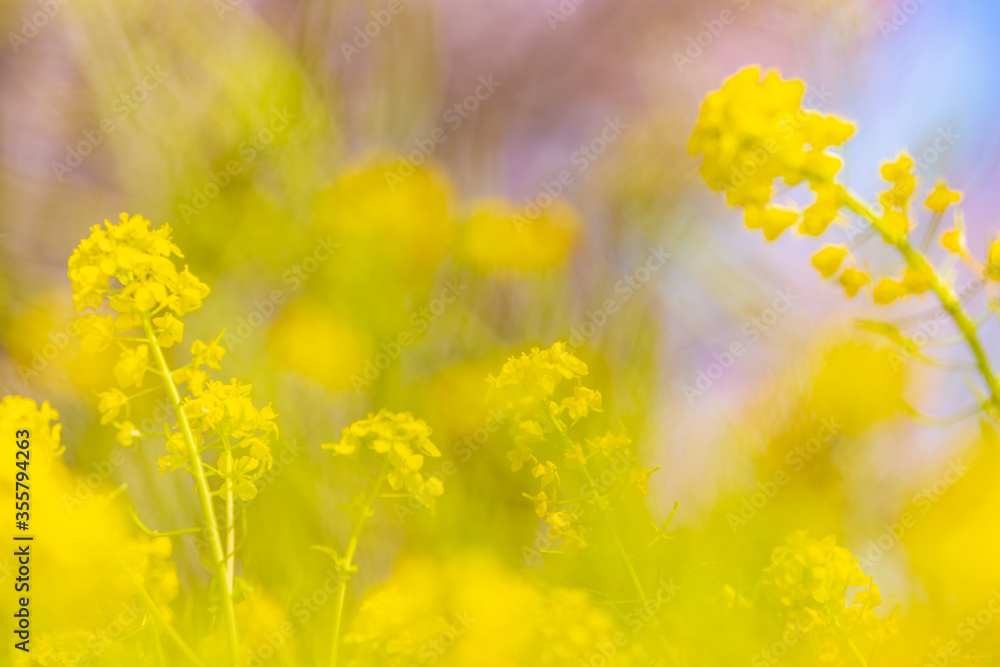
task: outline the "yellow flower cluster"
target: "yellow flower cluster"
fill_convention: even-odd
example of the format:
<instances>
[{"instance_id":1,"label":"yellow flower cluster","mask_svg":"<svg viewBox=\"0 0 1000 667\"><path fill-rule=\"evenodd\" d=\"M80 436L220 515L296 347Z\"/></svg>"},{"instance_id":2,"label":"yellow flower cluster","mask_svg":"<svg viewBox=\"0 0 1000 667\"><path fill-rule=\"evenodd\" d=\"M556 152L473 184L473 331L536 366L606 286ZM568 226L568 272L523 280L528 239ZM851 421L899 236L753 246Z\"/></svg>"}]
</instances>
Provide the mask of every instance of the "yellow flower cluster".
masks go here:
<instances>
[{"instance_id":1,"label":"yellow flower cluster","mask_svg":"<svg viewBox=\"0 0 1000 667\"><path fill-rule=\"evenodd\" d=\"M349 666L408 667L415 664L454 666L506 667L513 665L533 665L557 667L597 664L613 667L649 663L650 657L617 626L610 612L594 604L584 591L541 587L502 567L494 559L473 553L465 553L447 560L409 559L402 561L388 581L369 592L362 601L345 640L354 651Z\"/></svg>"},{"instance_id":2,"label":"yellow flower cluster","mask_svg":"<svg viewBox=\"0 0 1000 667\"><path fill-rule=\"evenodd\" d=\"M165 364L158 348L169 348L183 341L184 323L176 317L200 308L210 289L185 268L178 272L171 257L184 257L173 241L168 224L152 230L147 219L122 213L118 223L92 226L90 236L82 241L69 260L69 276L73 285L76 309L101 308L106 300L115 314L107 315L91 314L80 316L73 324L84 352L97 353L115 341L122 349L112 372L121 389L141 388L149 371L163 374L153 364L155 360ZM165 382L184 387L181 405L199 454L206 449L221 449L216 468L207 467L207 475L221 477L224 492L233 491L245 501L257 495L254 480L271 466L270 438L277 435L276 416L270 405L258 410L250 399L251 385L209 381L208 369L218 369L226 351L219 343L221 335L208 343L197 339L191 346L191 362L172 371ZM99 393L98 404L102 424L114 424L118 429L116 440L127 448L143 437L165 437L168 454L159 459L160 472L187 469L191 461L184 430L179 423L159 434L143 433L129 418L131 410L130 397L117 387ZM120 333L140 328L145 336L145 343ZM117 421L124 409L126 420Z\"/></svg>"},{"instance_id":3,"label":"yellow flower cluster","mask_svg":"<svg viewBox=\"0 0 1000 667\"><path fill-rule=\"evenodd\" d=\"M210 448L221 449L216 470L207 469L208 476L218 475L222 480L224 492L232 488L241 499L249 500L256 496L257 490L254 481L273 465L270 446L272 436L277 437L278 428L274 420L277 416L269 404L261 409L255 408L250 397L251 385L241 384L234 379L228 384L217 381L208 382L203 391L195 395L185 397L182 409L187 417L198 451ZM169 454L158 460L161 474L169 470L184 469L190 461L183 435L177 431L169 434L166 445ZM214 436L219 436L213 443L208 442Z\"/></svg>"},{"instance_id":4,"label":"yellow flower cluster","mask_svg":"<svg viewBox=\"0 0 1000 667\"><path fill-rule=\"evenodd\" d=\"M171 255L184 256L171 239L171 229L167 224L152 231L149 221L141 216L122 213L118 223L105 222L105 226L97 225L90 228L91 233L74 251L69 261L69 274L74 294L74 305L78 311L101 307L106 299L119 315L115 318L118 331L139 327L141 315L169 309L179 316L199 308L210 289L185 268L179 272L171 259Z\"/></svg>"},{"instance_id":5,"label":"yellow flower cluster","mask_svg":"<svg viewBox=\"0 0 1000 667\"><path fill-rule=\"evenodd\" d=\"M582 471L584 476L581 496L586 497L589 504L605 502L594 487L593 478L588 466L602 465L613 468L609 487L632 484L645 494L647 477L655 470L639 468L628 436L609 433L580 443L571 437L570 429L589 415L602 410L602 398L600 392L581 385L579 379L588 373L587 365L569 352L565 343L560 341L547 350L536 349L508 359L497 376L487 376L489 402L511 416L511 431L514 447L507 455L515 472L527 464L539 485L539 492L532 496L536 512L549 526L549 539L563 538L567 545L579 547L586 545L586 535L577 512L582 506L575 501L568 506L558 501L563 480L559 466ZM561 386L566 381L576 381L570 389Z\"/></svg>"},{"instance_id":6,"label":"yellow flower cluster","mask_svg":"<svg viewBox=\"0 0 1000 667\"><path fill-rule=\"evenodd\" d=\"M689 144L690 154L704 156L700 172L710 188L725 192L729 205L743 207L748 228L761 228L767 240L775 240L783 231L797 222L800 234L821 236L845 206L857 212L861 206L836 179L842 160L828 150L842 145L853 134L854 126L836 117L801 108L804 84L796 80L783 80L775 70L763 74L758 67L747 68L733 76L705 100ZM887 244L903 244L911 227L908 206L917 186L913 159L904 153L894 161L883 165L880 173L890 186L879 197L882 213L869 212ZM817 252L811 261L825 278L835 278L851 298L872 281L868 271L858 267L846 247L830 245ZM901 278L883 277L874 288L873 297L877 304L887 304L906 295L923 293L932 286L928 268L912 264ZM773 203L778 180L791 188L805 182L816 198L801 214L794 206L780 206ZM939 182L924 203L938 219L949 206L961 200L961 195ZM940 241L951 251L961 254L964 248L960 229L947 232Z\"/></svg>"},{"instance_id":7,"label":"yellow flower cluster","mask_svg":"<svg viewBox=\"0 0 1000 667\"><path fill-rule=\"evenodd\" d=\"M747 227L761 228L769 241L776 238L786 229L799 221L802 233L820 235L832 221L841 203L842 190L833 180L841 165L841 159L827 151L844 143L855 130L851 125L832 116L800 109L805 87L800 80L783 81L776 71L768 71L763 77L759 67L749 67L736 74L705 100L688 148L692 155L704 155L700 173L711 188L726 192L728 204L744 208ZM773 205L776 179L783 179L786 185L794 186L806 180L816 196L815 202L801 217L794 209Z\"/></svg>"},{"instance_id":8,"label":"yellow flower cluster","mask_svg":"<svg viewBox=\"0 0 1000 667\"><path fill-rule=\"evenodd\" d=\"M62 458L61 429L56 411L46 402L39 405L29 398L8 395L0 403L0 432L5 434L4 452L14 462L14 451L22 451L14 437L29 440L29 457L19 457L27 469L11 465L0 468L0 493L13 499L17 472L26 472L31 487L30 530L36 541L32 543L31 560L48 576L46 587L60 594L32 596L31 615L41 630L31 644L31 664L59 666L81 664L141 664L138 653L143 649L126 642L98 642L95 632L117 622L125 633L140 631L146 614L122 614L123 610L142 608L150 610L150 599L161 616L168 619L173 615L169 604L178 594L179 584L174 563L170 561L172 547L169 537L149 538L132 534L121 511L121 504L103 493L113 485L73 471ZM5 616L14 612L3 600L0 607Z\"/></svg>"},{"instance_id":9,"label":"yellow flower cluster","mask_svg":"<svg viewBox=\"0 0 1000 667\"><path fill-rule=\"evenodd\" d=\"M570 204L558 199L531 219L506 200L485 200L476 203L470 215L461 229L457 244L456 255L462 262L483 273L495 270L510 269L521 272L528 272L556 266L565 259L577 240L582 224L578 214Z\"/></svg>"},{"instance_id":10,"label":"yellow flower cluster","mask_svg":"<svg viewBox=\"0 0 1000 667\"><path fill-rule=\"evenodd\" d=\"M0 434L13 439L18 431L25 430L29 433L31 463L45 465L54 459L60 458L66 449L61 444L61 425L58 421L59 417L58 412L46 401L39 406L31 399L20 396L6 396L0 403ZM13 452L9 458L14 459Z\"/></svg>"},{"instance_id":11,"label":"yellow flower cluster","mask_svg":"<svg viewBox=\"0 0 1000 667\"><path fill-rule=\"evenodd\" d=\"M773 551L770 565L764 572L762 590L784 619L795 626L800 633L813 633L817 637L819 658L822 664L839 664L860 644L869 651L893 627L894 617L879 619L873 609L882 603L878 587L860 568L857 560L848 549L837 546L835 536L828 536L820 540L811 537L804 531L796 531L789 536L784 543ZM849 587L858 587L850 606L845 600Z\"/></svg>"},{"instance_id":12,"label":"yellow flower cluster","mask_svg":"<svg viewBox=\"0 0 1000 667\"><path fill-rule=\"evenodd\" d=\"M349 456L357 454L361 449L367 449L380 456L385 455L384 467L386 479L394 490L405 490L427 503L443 493L443 486L439 477L433 476L425 478L421 472L426 456L440 457L441 453L430 439L431 429L424 421L417 419L409 412L393 413L384 409L375 414L370 413L366 418L355 422L342 430L340 441L321 445L339 455Z\"/></svg>"}]
</instances>

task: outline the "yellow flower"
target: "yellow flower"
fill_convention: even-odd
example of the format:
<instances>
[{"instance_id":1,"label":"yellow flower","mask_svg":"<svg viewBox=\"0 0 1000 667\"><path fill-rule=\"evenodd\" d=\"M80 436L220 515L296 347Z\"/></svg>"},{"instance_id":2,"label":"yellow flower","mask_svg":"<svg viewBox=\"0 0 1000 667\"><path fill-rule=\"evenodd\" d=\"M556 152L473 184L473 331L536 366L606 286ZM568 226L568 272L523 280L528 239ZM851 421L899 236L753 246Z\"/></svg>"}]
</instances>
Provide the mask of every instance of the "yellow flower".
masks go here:
<instances>
[{"instance_id":1,"label":"yellow flower","mask_svg":"<svg viewBox=\"0 0 1000 667\"><path fill-rule=\"evenodd\" d=\"M772 601L789 611L798 611L804 608L822 608L828 604L842 607L847 588L851 586L867 586L870 580L860 569L857 561L848 550L837 546L835 537L829 536L820 541L812 538L804 531L796 531L789 536L784 544L773 551L769 567L765 570L763 586Z\"/></svg>"},{"instance_id":2,"label":"yellow flower","mask_svg":"<svg viewBox=\"0 0 1000 667\"><path fill-rule=\"evenodd\" d=\"M991 243L988 251L987 268L988 277L995 281L1000 281L1000 239Z\"/></svg>"},{"instance_id":3,"label":"yellow flower","mask_svg":"<svg viewBox=\"0 0 1000 667\"><path fill-rule=\"evenodd\" d=\"M186 270L178 273L171 258L184 256L172 241L169 225L150 230L150 222L141 216L122 213L117 224L105 220L105 226L97 225L90 228L90 236L82 241L74 251L68 263L68 273L74 293L74 306L79 311L99 307L106 301L132 325L136 315L148 314L162 305L167 305L178 315L200 307L201 299L208 294L208 288Z\"/></svg>"},{"instance_id":4,"label":"yellow flower","mask_svg":"<svg viewBox=\"0 0 1000 667\"><path fill-rule=\"evenodd\" d=\"M124 421L116 434L116 439L123 447L130 447L135 443L136 439L140 437L141 433L135 425L130 421Z\"/></svg>"},{"instance_id":5,"label":"yellow flower","mask_svg":"<svg viewBox=\"0 0 1000 667\"><path fill-rule=\"evenodd\" d=\"M775 179L782 179L791 187L806 180L818 197L801 226L805 233L819 234L835 216L841 193L834 188L834 178L841 166L840 159L826 150L843 144L853 134L853 126L832 116L800 109L805 85L799 80L783 80L776 71L768 71L764 76L758 66L744 69L726 81L721 89L709 95L702 106L697 125L687 146L691 155L703 155L701 174L710 188L725 192L728 204L745 208L747 227L762 228L769 240L777 238L783 230L798 220L798 212L769 206L773 197Z\"/></svg>"},{"instance_id":6,"label":"yellow flower","mask_svg":"<svg viewBox=\"0 0 1000 667\"><path fill-rule=\"evenodd\" d=\"M856 295L860 288L868 283L870 279L866 272L851 268L844 270L839 279L840 284L843 286L848 296L852 297Z\"/></svg>"},{"instance_id":7,"label":"yellow flower","mask_svg":"<svg viewBox=\"0 0 1000 667\"><path fill-rule=\"evenodd\" d=\"M0 403L0 433L6 434L13 447L14 437L18 430L27 429L30 434L31 461L38 457L43 465L47 465L51 460L61 457L66 448L61 445L61 426L58 412L46 401L39 406L31 399L20 396L5 396ZM0 478L1 485L4 478ZM11 460L15 459L12 453Z\"/></svg>"},{"instance_id":8,"label":"yellow flower","mask_svg":"<svg viewBox=\"0 0 1000 667\"><path fill-rule=\"evenodd\" d=\"M890 209L885 211L882 222L886 230L884 237L886 241L891 243L897 237L905 236L909 229L909 222L906 216L903 212L894 209Z\"/></svg>"},{"instance_id":9,"label":"yellow flower","mask_svg":"<svg viewBox=\"0 0 1000 667\"><path fill-rule=\"evenodd\" d=\"M908 294L921 294L927 291L931 286L931 277L928 273L928 268L920 271L908 266L905 271L902 283Z\"/></svg>"},{"instance_id":10,"label":"yellow flower","mask_svg":"<svg viewBox=\"0 0 1000 667\"><path fill-rule=\"evenodd\" d=\"M141 386L149 361L149 347L143 343L134 347L124 348L114 368L115 378L122 387Z\"/></svg>"},{"instance_id":11,"label":"yellow flower","mask_svg":"<svg viewBox=\"0 0 1000 667\"><path fill-rule=\"evenodd\" d=\"M73 333L81 338L81 351L87 354L95 354L106 349L115 333L115 321L111 315L101 316L94 314L77 317L71 325Z\"/></svg>"},{"instance_id":12,"label":"yellow flower","mask_svg":"<svg viewBox=\"0 0 1000 667\"><path fill-rule=\"evenodd\" d=\"M564 380L585 376L587 372L587 365L566 350L566 343L559 341L547 350L532 349L529 353L508 359L498 376L488 375L487 380L489 387L488 399L521 415L526 415L535 409L554 393L557 386Z\"/></svg>"},{"instance_id":13,"label":"yellow flower","mask_svg":"<svg viewBox=\"0 0 1000 667\"><path fill-rule=\"evenodd\" d=\"M907 294L907 291L902 282L884 276L875 287L873 291L873 296L875 303L882 305L886 305Z\"/></svg>"},{"instance_id":14,"label":"yellow flower","mask_svg":"<svg viewBox=\"0 0 1000 667\"><path fill-rule=\"evenodd\" d=\"M759 208L745 208L745 221L749 228L761 228L767 240L775 240L783 231L797 222L799 215L797 211L787 208L768 204Z\"/></svg>"},{"instance_id":15,"label":"yellow flower","mask_svg":"<svg viewBox=\"0 0 1000 667\"><path fill-rule=\"evenodd\" d=\"M950 252L961 255L963 252L965 244L964 234L962 228L956 228L946 232L941 236L940 241L941 245Z\"/></svg>"},{"instance_id":16,"label":"yellow flower","mask_svg":"<svg viewBox=\"0 0 1000 667\"><path fill-rule=\"evenodd\" d=\"M540 482L543 487L553 483L558 484L559 479L556 464L551 461L547 461L543 464L539 464L531 471L533 477L540 478Z\"/></svg>"},{"instance_id":17,"label":"yellow flower","mask_svg":"<svg viewBox=\"0 0 1000 667\"><path fill-rule=\"evenodd\" d=\"M487 200L476 203L468 219L460 229L456 254L464 262L480 272L507 269L524 272L534 271L559 265L566 257L577 240L582 224L579 215L571 205L561 200L556 200L532 217L522 210L503 200Z\"/></svg>"},{"instance_id":18,"label":"yellow flower","mask_svg":"<svg viewBox=\"0 0 1000 667\"><path fill-rule=\"evenodd\" d=\"M184 329L184 324L170 313L165 314L152 320L153 325L160 331L155 342L161 347L168 348L174 344L182 342Z\"/></svg>"},{"instance_id":19,"label":"yellow flower","mask_svg":"<svg viewBox=\"0 0 1000 667\"><path fill-rule=\"evenodd\" d=\"M812 258L812 263L820 272L824 278L829 278L836 274L840 266L847 254L847 248L840 246L834 246L830 245L817 252Z\"/></svg>"},{"instance_id":20,"label":"yellow flower","mask_svg":"<svg viewBox=\"0 0 1000 667\"><path fill-rule=\"evenodd\" d=\"M122 408L128 406L128 400L124 393L115 387L99 394L99 400L98 409L102 413L101 420L101 424L107 424L117 416Z\"/></svg>"},{"instance_id":21,"label":"yellow flower","mask_svg":"<svg viewBox=\"0 0 1000 667\"><path fill-rule=\"evenodd\" d=\"M916 178L911 174L914 163L913 159L903 152L896 161L883 164L881 168L881 176L893 186L880 196L880 201L886 209L894 207L905 208L906 205L916 186Z\"/></svg>"},{"instance_id":22,"label":"yellow flower","mask_svg":"<svg viewBox=\"0 0 1000 667\"><path fill-rule=\"evenodd\" d=\"M561 414L564 410L569 417L574 422L585 417L592 411L597 412L601 412L601 393L583 386L576 386L572 395L563 399L560 404L557 414Z\"/></svg>"},{"instance_id":23,"label":"yellow flower","mask_svg":"<svg viewBox=\"0 0 1000 667\"><path fill-rule=\"evenodd\" d=\"M882 600L878 585L872 582L867 589L857 591L853 600L853 604L861 604L867 607L873 608L881 604Z\"/></svg>"},{"instance_id":24,"label":"yellow flower","mask_svg":"<svg viewBox=\"0 0 1000 667\"><path fill-rule=\"evenodd\" d=\"M435 458L442 456L439 450L430 439L431 429L424 421L417 419L409 412L394 413L384 409L377 414L369 413L366 419L358 420L342 430L340 442L325 443L322 448L341 455L354 455L362 448L366 448L380 455L386 455L388 459L387 480L394 490L404 489L423 499L439 495L443 488L440 484L428 483L420 472L426 455Z\"/></svg>"},{"instance_id":25,"label":"yellow flower","mask_svg":"<svg viewBox=\"0 0 1000 667\"><path fill-rule=\"evenodd\" d=\"M627 454L631 453L631 441L624 433L616 435L609 432L604 435L592 440L587 441L588 448L593 452L601 452L604 456L610 457L619 452Z\"/></svg>"},{"instance_id":26,"label":"yellow flower","mask_svg":"<svg viewBox=\"0 0 1000 667\"><path fill-rule=\"evenodd\" d=\"M843 200L844 191L841 185L833 183L823 183L811 186L816 193L817 198L813 205L807 208L804 212L802 221L799 227L801 233L817 236L821 235L835 218Z\"/></svg>"},{"instance_id":27,"label":"yellow flower","mask_svg":"<svg viewBox=\"0 0 1000 667\"><path fill-rule=\"evenodd\" d=\"M961 192L949 190L945 183L939 182L926 199L926 206L934 212L940 214L944 212L948 206L961 200L962 196Z\"/></svg>"},{"instance_id":28,"label":"yellow flower","mask_svg":"<svg viewBox=\"0 0 1000 667\"><path fill-rule=\"evenodd\" d=\"M340 260L361 273L374 265L380 267L379 272L389 272L403 280L416 280L426 278L436 269L452 244L454 229L451 210L452 184L445 174L427 166L417 167L404 159L390 160L376 158L349 167L334 183L317 197L316 206L317 225L353 251Z\"/></svg>"}]
</instances>

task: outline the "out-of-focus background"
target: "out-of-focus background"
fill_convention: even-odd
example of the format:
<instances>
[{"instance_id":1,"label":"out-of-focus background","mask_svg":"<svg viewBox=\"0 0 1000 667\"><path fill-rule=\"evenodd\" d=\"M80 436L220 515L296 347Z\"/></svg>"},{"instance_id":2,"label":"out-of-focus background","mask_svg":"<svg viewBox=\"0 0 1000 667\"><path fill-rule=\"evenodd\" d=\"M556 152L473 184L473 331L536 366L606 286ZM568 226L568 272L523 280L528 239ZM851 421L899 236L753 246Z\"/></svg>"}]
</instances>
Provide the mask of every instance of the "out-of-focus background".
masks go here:
<instances>
[{"instance_id":1,"label":"out-of-focus background","mask_svg":"<svg viewBox=\"0 0 1000 667\"><path fill-rule=\"evenodd\" d=\"M886 610L898 604L902 629L885 664L918 664L1000 585L995 435L974 418L942 424L974 403L963 350L928 298L889 310L851 299L808 264L820 242L791 234L768 244L703 183L686 148L702 100L735 71L755 63L808 82L804 105L851 119L859 127L844 156L847 182L871 200L880 187L878 166L906 149L916 158L921 193L941 176L965 194L961 205L972 251L981 256L996 233L1000 170L1000 5L993 1L651 0L410 0L253 2L249 0L6 0L0 10L0 367L3 391L50 401L61 413L67 465L84 475L116 459L113 433L97 423L95 393L112 384L109 360L81 355L67 327L74 315L65 261L90 227L127 210L170 225L192 271L213 288L205 308L187 318L192 341L226 332L223 377L238 377L275 406L291 461L247 511L246 573L284 614L323 578L324 558L308 546L342 540L351 527L335 507L357 492L355 476L318 447L372 409L410 410L428 421L446 458L458 466L435 513L379 518L379 549L362 550L359 594L390 576L400 559L444 561L475 549L511 569L534 567L553 583L579 584L593 573L523 558L538 527L507 460L508 438L501 433L472 448L488 417L483 378L512 354L565 339L587 364L609 421L627 426L653 474L645 506L656 524L681 502L655 569L683 582L687 592L668 621L689 644L665 664L736 664L754 650L695 659L731 621L703 610L722 585L739 599L778 543L796 529L838 536L879 583ZM190 525L197 510L184 477L156 475L156 449L127 452L101 486L122 485L143 520L161 526ZM916 365L855 322L879 317L911 335L922 332L957 369ZM898 261L848 219L831 234L880 272ZM183 591L199 587L197 544L180 539L174 549ZM779 471L792 479L760 508L746 502ZM972 285L966 306L977 315L988 307L989 290ZM976 654L996 653L996 630L975 634ZM1000 357L997 321L981 328L987 345ZM919 520L897 535L891 530L907 510ZM322 652L320 639L294 649L299 658ZM823 428L834 435L804 454ZM972 278L955 268L958 291Z\"/></svg>"}]
</instances>

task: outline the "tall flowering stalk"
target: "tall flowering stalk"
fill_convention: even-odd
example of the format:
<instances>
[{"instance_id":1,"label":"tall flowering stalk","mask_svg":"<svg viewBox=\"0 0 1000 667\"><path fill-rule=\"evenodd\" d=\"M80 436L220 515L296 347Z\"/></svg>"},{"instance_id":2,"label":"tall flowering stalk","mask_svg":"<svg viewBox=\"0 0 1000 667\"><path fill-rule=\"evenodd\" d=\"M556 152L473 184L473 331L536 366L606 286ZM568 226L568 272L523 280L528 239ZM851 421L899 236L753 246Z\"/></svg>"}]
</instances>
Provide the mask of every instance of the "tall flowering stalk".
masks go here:
<instances>
[{"instance_id":1,"label":"tall flowering stalk","mask_svg":"<svg viewBox=\"0 0 1000 667\"><path fill-rule=\"evenodd\" d=\"M122 213L118 222L94 225L68 261L76 311L111 309L109 314L82 314L73 324L84 352L98 352L113 344L121 351L113 372L119 386L99 394L101 421L117 427L117 440L127 448L144 438L165 438L167 454L159 458L160 473L178 470L192 475L201 513L227 638L229 665L237 665L239 654L234 606L235 576L235 497L248 501L256 494L255 479L271 466L270 438L277 435L276 416L270 406L257 409L250 399L251 386L209 380L208 369L217 369L225 351L216 341L195 341L191 347L191 360L173 369L165 353L183 340L184 323L178 318L200 308L210 289L185 267L179 271L171 257L183 257L167 224L152 230L147 219ZM157 376L172 408L177 422L163 425L163 433L143 433L129 419L134 398L157 390L155 385L143 388L149 375ZM222 497L225 520L220 526L214 496ZM214 467L205 460L212 451L218 452Z\"/></svg>"},{"instance_id":2,"label":"tall flowering stalk","mask_svg":"<svg viewBox=\"0 0 1000 667\"><path fill-rule=\"evenodd\" d=\"M702 156L701 175L712 189L724 192L728 203L744 209L746 226L761 229L768 240L774 240L797 222L800 234L821 236L843 209L861 217L889 245L895 247L907 264L901 276L882 276L871 291L874 302L884 305L912 295L933 292L954 322L971 351L990 394L982 404L995 415L1000 413L1000 385L977 333L977 326L964 310L952 286L935 269L925 252L947 209L961 199L961 194L939 181L923 202L932 215L922 243L914 244L910 237L912 213L910 203L917 186L913 159L904 153L881 167L881 175L889 184L874 207L836 180L843 161L829 149L842 146L855 130L844 120L800 107L806 84L797 80L784 80L773 70L763 75L758 67L750 67L734 75L704 101L696 127L689 141L689 153ZM825 278L836 278L851 298L873 281L871 274L856 261L846 245L828 245L814 255L812 262ZM942 235L939 242L986 279L1000 280L1000 242L993 243L986 267L975 261L966 248L960 218L956 217L956 226ZM778 180L792 188L804 183L816 198L804 211L774 203Z\"/></svg>"},{"instance_id":3,"label":"tall flowering stalk","mask_svg":"<svg viewBox=\"0 0 1000 667\"><path fill-rule=\"evenodd\" d=\"M358 570L354 561L362 533L380 498L415 498L425 505L433 506L433 501L443 493L441 478L434 476L425 477L421 471L426 457L441 457L440 451L430 439L432 431L428 425L407 412L397 414L383 410L342 429L341 441L324 444L322 448L332 451L334 455L354 458L362 465L377 472L367 492L357 497L351 505L355 513L352 530L342 556L334 549L327 547L315 547L331 555L336 565L338 581L330 660L331 667L338 665L347 588L352 574ZM390 491L382 493L387 484Z\"/></svg>"},{"instance_id":4,"label":"tall flowering stalk","mask_svg":"<svg viewBox=\"0 0 1000 667\"><path fill-rule=\"evenodd\" d=\"M608 432L600 437L581 441L573 433L573 427L593 413L602 411L602 398L600 393L583 385L580 380L589 373L586 364L568 351L564 342L557 342L548 350L533 349L528 353L509 358L497 376L488 375L489 401L510 415L514 448L507 454L514 472L529 465L532 477L539 481L538 494L526 495L534 504L536 513L549 527L548 536L550 540L562 539L564 547L576 549L588 546L588 533L579 513L594 511L605 521L624 566L641 602L647 603L646 592L611 515L610 493L632 485L645 495L648 476L658 468L644 469L639 466L630 440L625 434ZM563 477L568 472L579 472L584 480L578 497L562 497ZM611 484L600 483L597 478L604 471L610 471Z\"/></svg>"}]
</instances>

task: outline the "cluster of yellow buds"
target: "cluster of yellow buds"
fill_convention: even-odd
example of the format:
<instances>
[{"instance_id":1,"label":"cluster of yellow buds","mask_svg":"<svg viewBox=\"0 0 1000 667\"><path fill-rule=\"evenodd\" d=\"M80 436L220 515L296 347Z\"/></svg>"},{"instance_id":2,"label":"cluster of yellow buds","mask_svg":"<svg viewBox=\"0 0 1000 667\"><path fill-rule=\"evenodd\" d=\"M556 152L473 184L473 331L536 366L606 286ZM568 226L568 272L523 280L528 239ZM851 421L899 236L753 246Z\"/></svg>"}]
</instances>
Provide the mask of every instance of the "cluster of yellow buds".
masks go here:
<instances>
[{"instance_id":1,"label":"cluster of yellow buds","mask_svg":"<svg viewBox=\"0 0 1000 667\"><path fill-rule=\"evenodd\" d=\"M877 584L860 569L858 560L846 549L837 545L833 535L817 540L804 531L796 531L787 538L784 544L774 549L769 567L764 572L762 587L765 597L779 612L780 616L790 623L802 634L823 629L814 633L820 645L818 651L821 664L847 664L849 654L861 644L868 651L894 626L894 615L881 620L873 610L882 603ZM844 601L850 587L858 587L850 606Z\"/></svg>"},{"instance_id":2,"label":"cluster of yellow buds","mask_svg":"<svg viewBox=\"0 0 1000 667\"><path fill-rule=\"evenodd\" d=\"M24 437L20 432L25 431L30 434L31 460L44 466L49 462L62 456L66 448L61 443L61 425L58 421L59 417L58 412L46 401L39 406L34 400L20 396L5 396L0 403L0 431L13 440L17 434L17 439Z\"/></svg>"},{"instance_id":3,"label":"cluster of yellow buds","mask_svg":"<svg viewBox=\"0 0 1000 667\"><path fill-rule=\"evenodd\" d=\"M842 189L833 181L842 164L840 158L827 150L843 144L855 130L851 125L830 115L800 109L805 87L801 81L783 79L774 71L767 72L762 81L759 67L749 67L731 77L720 90L710 94L703 104L697 125L687 146L691 155L704 155L700 173L710 188L726 192L728 204L744 208L746 225L750 228L761 228L769 241L777 238L783 231L797 222L802 233L820 235L834 219L841 203ZM816 196L814 204L801 215L793 209L772 204L776 179L783 179L787 186L796 186L805 180Z\"/></svg>"},{"instance_id":4,"label":"cluster of yellow buds","mask_svg":"<svg viewBox=\"0 0 1000 667\"><path fill-rule=\"evenodd\" d=\"M563 539L565 544L580 547L586 545L586 535L578 513L585 505L578 502L562 503L558 499L563 483L560 467L582 471L585 479L580 495L590 504L606 502L597 487L604 489L631 484L645 494L648 476L656 470L639 468L629 437L611 433L581 443L571 437L570 429L591 414L602 410L602 398L599 392L580 384L580 378L588 374L587 365L569 352L564 342L557 342L546 350L535 349L508 359L498 376L487 376L489 402L511 416L511 434L515 445L508 455L514 472L527 465L540 486L538 493L528 497L534 502L537 515L549 524L549 539ZM588 468L595 465L604 465L609 483L598 483ZM574 381L569 389L562 383Z\"/></svg>"},{"instance_id":5,"label":"cluster of yellow buds","mask_svg":"<svg viewBox=\"0 0 1000 667\"><path fill-rule=\"evenodd\" d=\"M122 212L118 223L105 222L104 228L99 224L90 228L90 236L82 241L70 257L68 275L72 282L75 308L80 311L90 308L99 309L106 301L117 314L115 318L118 331L140 326L142 315L169 309L178 315L197 310L210 289L190 273L186 267L178 272L170 256L184 257L172 240L170 225L164 225L156 229L150 229L150 221L138 215L132 216Z\"/></svg>"},{"instance_id":6,"label":"cluster of yellow buds","mask_svg":"<svg viewBox=\"0 0 1000 667\"><path fill-rule=\"evenodd\" d=\"M385 479L395 491L405 490L428 504L443 493L443 485L439 476L424 477L421 472L426 456L437 458L442 455L430 438L432 431L428 425L408 412L396 413L384 409L376 414L369 413L367 418L355 422L342 430L340 441L322 445L323 449L331 450L334 454L346 456L358 455L363 448L384 457Z\"/></svg>"},{"instance_id":7,"label":"cluster of yellow buds","mask_svg":"<svg viewBox=\"0 0 1000 667\"><path fill-rule=\"evenodd\" d=\"M705 100L688 146L691 155L702 155L701 174L710 188L725 192L728 204L743 207L748 228L761 228L767 240L774 240L797 221L800 234L821 236L844 207L872 218L887 244L903 245L911 228L909 206L917 186L913 159L905 154L882 166L881 175L891 186L879 196L882 212L873 211L856 200L836 179L842 165L841 158L829 150L841 146L854 133L854 127L844 120L801 107L805 86L800 80L783 80L776 71L763 72L756 66L741 70ZM828 245L816 253L811 261L825 278L835 278L851 298L872 281L869 271L860 268L845 245ZM912 261L901 277L883 277L872 290L877 304L888 304L903 296L922 293L931 287L930 267ZM794 205L782 206L773 203L779 181L791 188L805 182L816 198L801 214ZM934 215L934 228L947 208L961 200L961 194L938 182L924 203ZM960 227L944 233L940 241L948 250L962 255L965 251ZM1000 245L996 245L996 265L1000 268Z\"/></svg>"},{"instance_id":8,"label":"cluster of yellow buds","mask_svg":"<svg viewBox=\"0 0 1000 667\"><path fill-rule=\"evenodd\" d=\"M191 346L191 362L169 372L162 351L184 341L184 324L178 317L199 308L210 289L187 269L177 270L172 257L184 257L173 241L169 224L151 230L149 219L122 213L118 222L94 226L70 257L68 274L74 291L74 305L78 311L110 307L112 314L88 314L78 317L73 326L84 352L97 353L115 343L121 349L113 373L119 386L99 393L98 404L102 424L112 423L117 429L117 441L127 448L143 437L164 437L168 454L159 459L160 472L187 468L191 460L184 428L164 425L164 433L144 433L129 419L132 399L122 389L141 389L149 371L162 376L165 383L173 385L199 455L204 449L221 449L217 467L207 467L207 474L220 476L225 491L234 490L246 501L256 494L254 480L271 466L270 437L278 435L272 407L256 408L250 398L250 384L210 382L207 369L218 369L226 350L218 343L220 337L208 342L197 340ZM117 420L124 410L125 420Z\"/></svg>"}]
</instances>

